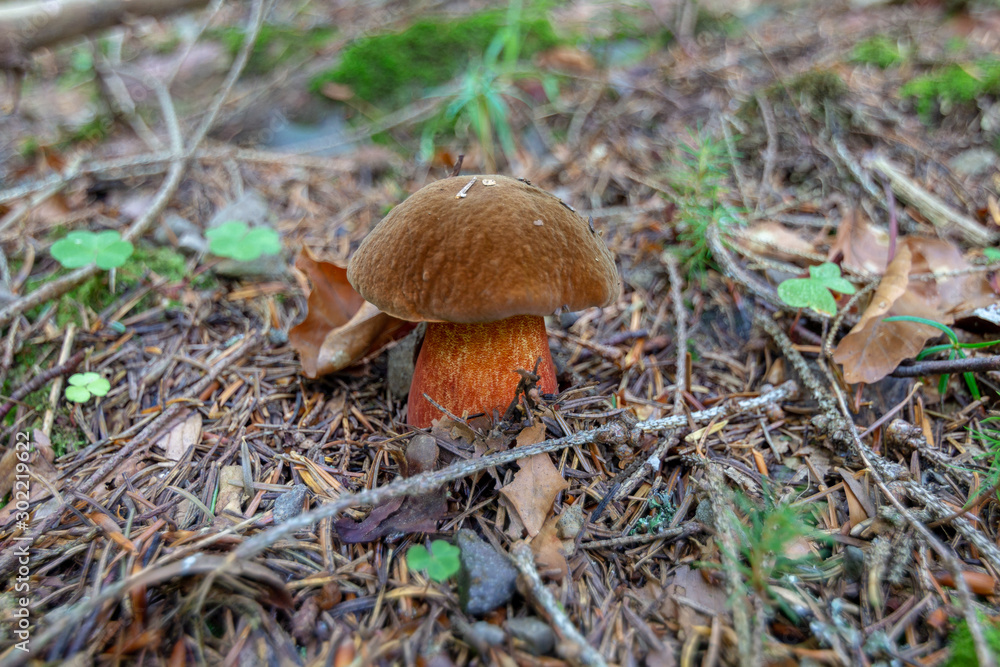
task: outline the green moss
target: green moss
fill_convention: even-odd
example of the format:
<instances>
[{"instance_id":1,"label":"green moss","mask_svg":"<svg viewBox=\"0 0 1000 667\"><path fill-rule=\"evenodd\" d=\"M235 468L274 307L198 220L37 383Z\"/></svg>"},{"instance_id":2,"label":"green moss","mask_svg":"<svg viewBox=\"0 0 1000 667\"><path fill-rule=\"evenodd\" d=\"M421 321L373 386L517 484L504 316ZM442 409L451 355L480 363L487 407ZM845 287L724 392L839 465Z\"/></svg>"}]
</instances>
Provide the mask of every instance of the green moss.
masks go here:
<instances>
[{"instance_id":1,"label":"green moss","mask_svg":"<svg viewBox=\"0 0 1000 667\"><path fill-rule=\"evenodd\" d=\"M856 45L852 53L851 62L862 64L869 64L884 69L900 64L905 60L904 54L897 42L884 35L876 35Z\"/></svg>"},{"instance_id":2,"label":"green moss","mask_svg":"<svg viewBox=\"0 0 1000 667\"><path fill-rule=\"evenodd\" d=\"M335 28L321 27L302 30L288 26L265 24L261 29L245 69L249 74L266 74L277 66L295 57L301 58L318 52L332 39L336 32ZM209 37L220 40L234 57L243 45L244 32L241 28L227 27L208 32Z\"/></svg>"},{"instance_id":3,"label":"green moss","mask_svg":"<svg viewBox=\"0 0 1000 667\"><path fill-rule=\"evenodd\" d=\"M108 287L108 273L101 272L62 296L56 304L55 322L60 328L71 322L81 325L80 308L81 304L90 311L99 312L108 307L126 291L139 284L146 272L150 271L172 283L182 282L190 277L184 256L171 248L139 243L130 259L116 272L116 293L112 294ZM217 284L214 278L206 272L192 279L191 286L196 289L209 289ZM64 275L59 271L43 279L29 278L26 285L27 292L33 291L45 283ZM131 310L134 315L152 306L157 297L152 293L147 295ZM38 317L45 304L28 313L29 317Z\"/></svg>"},{"instance_id":4,"label":"green moss","mask_svg":"<svg viewBox=\"0 0 1000 667\"><path fill-rule=\"evenodd\" d=\"M945 667L974 667L979 665L973 640L966 621L962 620L957 623L956 628L949 637L949 645L951 652ZM994 655L1000 655L1000 623L986 618L980 614L979 618L983 626L986 641Z\"/></svg>"},{"instance_id":5,"label":"green moss","mask_svg":"<svg viewBox=\"0 0 1000 667\"><path fill-rule=\"evenodd\" d=\"M932 112L939 104L958 105L972 104L979 96L1000 94L1000 59L988 58L971 63L946 65L909 81L900 88L900 95L905 98L913 98L915 109L925 121L929 120Z\"/></svg>"},{"instance_id":6,"label":"green moss","mask_svg":"<svg viewBox=\"0 0 1000 667\"><path fill-rule=\"evenodd\" d=\"M318 93L325 83L332 82L349 86L357 96L384 108L400 106L416 97L422 97L429 88L446 83L466 68L470 59L483 53L498 31L504 26L505 14L501 12L487 12L451 21L435 20L418 21L401 32L379 34L360 39L346 49L338 66L315 77L310 84L311 90ZM539 51L557 45L559 41L547 19L523 19L521 23L521 55L526 58Z\"/></svg>"},{"instance_id":7,"label":"green moss","mask_svg":"<svg viewBox=\"0 0 1000 667\"><path fill-rule=\"evenodd\" d=\"M789 92L805 100L817 105L829 102L837 102L847 93L847 87L842 78L833 71L822 69L816 69L801 74L786 82L785 86Z\"/></svg>"}]
</instances>

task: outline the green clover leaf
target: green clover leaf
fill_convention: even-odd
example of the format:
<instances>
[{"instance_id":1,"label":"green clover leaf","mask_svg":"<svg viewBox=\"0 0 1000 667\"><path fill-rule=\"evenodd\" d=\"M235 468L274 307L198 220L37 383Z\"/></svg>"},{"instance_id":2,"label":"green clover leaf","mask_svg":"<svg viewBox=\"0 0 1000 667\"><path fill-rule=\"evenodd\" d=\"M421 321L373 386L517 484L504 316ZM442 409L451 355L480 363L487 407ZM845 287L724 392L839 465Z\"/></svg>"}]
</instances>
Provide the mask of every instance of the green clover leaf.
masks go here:
<instances>
[{"instance_id":1,"label":"green clover leaf","mask_svg":"<svg viewBox=\"0 0 1000 667\"><path fill-rule=\"evenodd\" d=\"M419 571L426 571L429 577L435 581L440 582L447 580L459 570L459 548L443 540L433 540L430 552L423 545L414 545L407 552L406 558L408 566L412 569Z\"/></svg>"},{"instance_id":2,"label":"green clover leaf","mask_svg":"<svg viewBox=\"0 0 1000 667\"><path fill-rule=\"evenodd\" d=\"M837 309L836 302L830 291L846 294L854 294L856 289L849 281L842 277L840 267L835 264L827 262L819 265L809 267L810 277L785 280L778 287L778 295L787 305L797 308L811 308L816 311L827 314L835 314Z\"/></svg>"},{"instance_id":3,"label":"green clover leaf","mask_svg":"<svg viewBox=\"0 0 1000 667\"><path fill-rule=\"evenodd\" d=\"M209 249L213 254L242 262L254 260L263 255L271 255L278 254L281 249L280 238L277 231L268 227L258 227L250 228L244 221L230 221L205 232L209 242Z\"/></svg>"},{"instance_id":4,"label":"green clover leaf","mask_svg":"<svg viewBox=\"0 0 1000 667\"><path fill-rule=\"evenodd\" d=\"M1000 249L996 248L985 248L983 251L984 256L991 261L996 261L1000 260Z\"/></svg>"},{"instance_id":5,"label":"green clover leaf","mask_svg":"<svg viewBox=\"0 0 1000 667\"><path fill-rule=\"evenodd\" d=\"M85 230L78 230L69 233L66 237L53 244L50 250L53 257L65 268L73 269L96 263L101 270L108 270L122 266L133 253L135 247L129 242L121 239L119 232L114 230L107 230L97 233Z\"/></svg>"},{"instance_id":6,"label":"green clover leaf","mask_svg":"<svg viewBox=\"0 0 1000 667\"><path fill-rule=\"evenodd\" d=\"M93 396L104 396L110 391L110 382L96 373L91 372L73 374L68 380L68 386L65 391L65 396L68 400L79 403L87 402Z\"/></svg>"}]
</instances>

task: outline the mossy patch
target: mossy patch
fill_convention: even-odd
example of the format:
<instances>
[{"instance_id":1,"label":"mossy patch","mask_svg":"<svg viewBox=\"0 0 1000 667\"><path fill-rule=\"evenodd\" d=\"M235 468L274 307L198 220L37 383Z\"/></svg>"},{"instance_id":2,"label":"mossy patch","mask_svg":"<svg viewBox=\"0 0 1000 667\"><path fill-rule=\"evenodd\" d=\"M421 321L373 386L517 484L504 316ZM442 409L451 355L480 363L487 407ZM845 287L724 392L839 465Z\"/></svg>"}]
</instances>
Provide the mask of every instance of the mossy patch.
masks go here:
<instances>
[{"instance_id":1,"label":"mossy patch","mask_svg":"<svg viewBox=\"0 0 1000 667\"><path fill-rule=\"evenodd\" d=\"M949 637L949 645L951 653L944 667L976 667L979 663L971 633L965 620L957 622L956 628ZM982 624L986 642L994 655L1000 655L1000 622L980 616L979 617Z\"/></svg>"},{"instance_id":2,"label":"mossy patch","mask_svg":"<svg viewBox=\"0 0 1000 667\"><path fill-rule=\"evenodd\" d=\"M336 33L333 27L317 27L306 29L300 29L290 26L266 24L261 29L249 58L245 71L251 74L266 74L276 67L294 58L302 58L318 52L329 43ZM220 40L233 57L237 54L244 42L244 32L241 28L227 27L208 32L209 37Z\"/></svg>"},{"instance_id":3,"label":"mossy patch","mask_svg":"<svg viewBox=\"0 0 1000 667\"><path fill-rule=\"evenodd\" d=\"M983 95L1000 96L1000 59L992 57L968 63L950 64L937 68L926 74L912 79L900 88L900 95L905 98L912 98L916 111L925 122L929 122L934 111L961 105L970 105Z\"/></svg>"},{"instance_id":4,"label":"mossy patch","mask_svg":"<svg viewBox=\"0 0 1000 667\"><path fill-rule=\"evenodd\" d=\"M505 25L506 15L502 12L487 12L453 20L420 20L401 32L378 34L362 38L347 47L338 66L314 77L309 88L317 94L325 83L332 82L348 86L357 96L382 108L395 108L425 94L429 88L446 83L466 68L471 59L482 54L500 29ZM560 43L550 23L544 18L525 19L521 21L521 56L526 58L540 51Z\"/></svg>"},{"instance_id":5,"label":"mossy patch","mask_svg":"<svg viewBox=\"0 0 1000 667\"><path fill-rule=\"evenodd\" d=\"M138 285L148 271L171 283L179 283L190 277L186 267L187 259L172 248L139 243L133 254L123 266L116 270L116 292L112 293L109 288L109 277L107 272L101 272L62 296L56 304L55 323L62 328L69 323L82 324L80 313L81 306L96 314L107 308L126 291ZM31 292L45 283L62 276L63 272L59 271L43 279L31 278L27 281L26 291ZM192 287L196 289L208 289L215 285L214 278L205 273L192 280ZM153 306L157 295L149 293L132 310L133 315ZM48 304L43 304L29 313L30 318L37 317Z\"/></svg>"},{"instance_id":6,"label":"mossy patch","mask_svg":"<svg viewBox=\"0 0 1000 667\"><path fill-rule=\"evenodd\" d=\"M905 55L898 42L884 35L876 35L857 44L852 51L851 63L872 65L881 69L886 69L901 64L906 60Z\"/></svg>"}]
</instances>

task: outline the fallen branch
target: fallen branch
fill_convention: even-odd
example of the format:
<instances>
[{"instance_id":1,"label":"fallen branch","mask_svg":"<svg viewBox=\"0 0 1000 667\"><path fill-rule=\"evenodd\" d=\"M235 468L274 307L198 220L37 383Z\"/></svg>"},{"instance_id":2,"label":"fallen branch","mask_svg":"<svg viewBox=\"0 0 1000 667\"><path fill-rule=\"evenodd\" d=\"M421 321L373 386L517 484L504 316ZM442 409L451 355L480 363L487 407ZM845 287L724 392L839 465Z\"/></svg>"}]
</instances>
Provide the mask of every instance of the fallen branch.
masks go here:
<instances>
[{"instance_id":1,"label":"fallen branch","mask_svg":"<svg viewBox=\"0 0 1000 667\"><path fill-rule=\"evenodd\" d=\"M970 243L982 246L990 245L997 241L1000 235L987 229L971 218L961 213L905 175L900 168L891 162L883 155L875 154L865 158L864 167L878 171L885 175L895 193L918 209L925 217L937 227L944 229L959 228Z\"/></svg>"},{"instance_id":2,"label":"fallen branch","mask_svg":"<svg viewBox=\"0 0 1000 667\"><path fill-rule=\"evenodd\" d=\"M552 594L544 585L535 567L531 546L523 541L513 546L511 553L515 564L528 588L532 597L544 611L569 647L561 646L561 651L567 660L592 667L606 667L606 662L599 652L592 646L573 624Z\"/></svg>"},{"instance_id":3,"label":"fallen branch","mask_svg":"<svg viewBox=\"0 0 1000 667\"><path fill-rule=\"evenodd\" d=\"M981 372L996 370L1000 370L1000 354L988 357L978 357L949 360L939 360L923 361L897 367L890 375L897 377L913 377L925 375L937 375L950 373Z\"/></svg>"},{"instance_id":4,"label":"fallen branch","mask_svg":"<svg viewBox=\"0 0 1000 667\"><path fill-rule=\"evenodd\" d=\"M143 16L157 17L206 6L209 0L63 0L59 2L14 3L0 9L0 69L19 69L17 63L27 63L30 52L76 37L124 23L128 19Z\"/></svg>"}]
</instances>

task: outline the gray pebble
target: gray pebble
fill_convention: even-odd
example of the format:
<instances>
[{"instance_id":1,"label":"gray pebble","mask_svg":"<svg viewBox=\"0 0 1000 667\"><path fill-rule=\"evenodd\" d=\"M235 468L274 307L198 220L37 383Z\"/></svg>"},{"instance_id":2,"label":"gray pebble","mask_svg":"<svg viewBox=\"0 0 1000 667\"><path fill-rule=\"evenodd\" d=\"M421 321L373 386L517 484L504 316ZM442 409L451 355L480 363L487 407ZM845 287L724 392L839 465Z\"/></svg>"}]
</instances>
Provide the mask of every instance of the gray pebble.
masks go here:
<instances>
[{"instance_id":1,"label":"gray pebble","mask_svg":"<svg viewBox=\"0 0 1000 667\"><path fill-rule=\"evenodd\" d=\"M462 529L456 535L456 543L460 550L460 568L458 576L458 589L461 606L466 613L473 615L482 615L506 603L514 594L518 574L516 569L504 555L482 540L473 531Z\"/></svg>"},{"instance_id":2,"label":"gray pebble","mask_svg":"<svg viewBox=\"0 0 1000 667\"><path fill-rule=\"evenodd\" d=\"M300 484L292 486L292 488L278 497L274 502L273 521L276 526L286 522L302 513L303 509L303 503L306 497L308 490L305 485Z\"/></svg>"},{"instance_id":3,"label":"gray pebble","mask_svg":"<svg viewBox=\"0 0 1000 667\"><path fill-rule=\"evenodd\" d=\"M542 655L550 653L554 648L556 639L553 631L547 623L536 617L524 617L522 618L514 618L507 621L507 629L513 637L524 642L528 651L535 655Z\"/></svg>"},{"instance_id":4,"label":"gray pebble","mask_svg":"<svg viewBox=\"0 0 1000 667\"><path fill-rule=\"evenodd\" d=\"M471 632L477 637L485 643L491 646L498 646L504 643L505 634L503 629L485 621L478 621L470 626Z\"/></svg>"}]
</instances>

